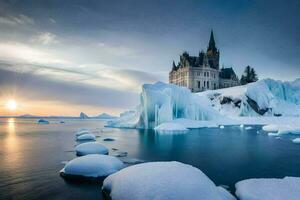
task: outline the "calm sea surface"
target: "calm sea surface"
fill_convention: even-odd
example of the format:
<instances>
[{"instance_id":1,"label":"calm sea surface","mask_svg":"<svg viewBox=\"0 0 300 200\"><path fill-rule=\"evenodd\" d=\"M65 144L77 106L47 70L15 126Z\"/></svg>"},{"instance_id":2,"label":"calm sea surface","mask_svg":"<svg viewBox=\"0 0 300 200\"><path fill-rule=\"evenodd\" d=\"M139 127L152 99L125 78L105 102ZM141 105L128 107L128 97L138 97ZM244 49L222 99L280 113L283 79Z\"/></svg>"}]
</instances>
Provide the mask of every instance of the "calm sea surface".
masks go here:
<instances>
[{"instance_id":1,"label":"calm sea surface","mask_svg":"<svg viewBox=\"0 0 300 200\"><path fill-rule=\"evenodd\" d=\"M151 131L127 129L103 129L105 122L98 120L64 120L66 124L61 124L59 120L50 119L50 125L40 125L36 123L36 119L24 119L2 118L0 122L0 199L91 199L102 199L101 190L101 183L77 183L67 182L59 176L59 172L64 166L63 162L76 157L74 151L74 131L84 127L89 128L98 136L97 140L110 149L110 154L114 154L113 148L128 152L128 157L149 161L169 161L174 160L183 162L199 168L206 174L218 185L227 185L234 192L234 183L240 180L257 177L271 177L300 176L300 146L291 142L292 136L285 136L280 138L270 137L263 133L260 126L252 126L253 129L248 130L233 126L223 129L213 128L195 129L184 135L158 135ZM114 137L115 141L103 142L106 137Z\"/></svg>"}]
</instances>

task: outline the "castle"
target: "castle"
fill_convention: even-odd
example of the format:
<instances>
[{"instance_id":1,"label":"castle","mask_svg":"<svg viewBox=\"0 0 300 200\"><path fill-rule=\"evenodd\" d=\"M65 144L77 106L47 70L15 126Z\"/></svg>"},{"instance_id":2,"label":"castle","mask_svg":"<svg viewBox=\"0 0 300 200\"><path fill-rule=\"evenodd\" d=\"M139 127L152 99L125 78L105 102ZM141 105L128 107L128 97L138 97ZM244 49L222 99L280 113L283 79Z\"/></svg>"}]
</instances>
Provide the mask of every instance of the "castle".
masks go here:
<instances>
[{"instance_id":1,"label":"castle","mask_svg":"<svg viewBox=\"0 0 300 200\"><path fill-rule=\"evenodd\" d=\"M186 51L181 55L179 63L178 62L177 66L173 60L172 70L169 74L169 83L189 88L193 92L198 92L206 90L210 90L236 86L240 84L239 80L232 68L223 68L219 69L219 63L220 53L216 46L213 31L211 33L208 47L206 52L201 51L198 56L190 56Z\"/></svg>"}]
</instances>

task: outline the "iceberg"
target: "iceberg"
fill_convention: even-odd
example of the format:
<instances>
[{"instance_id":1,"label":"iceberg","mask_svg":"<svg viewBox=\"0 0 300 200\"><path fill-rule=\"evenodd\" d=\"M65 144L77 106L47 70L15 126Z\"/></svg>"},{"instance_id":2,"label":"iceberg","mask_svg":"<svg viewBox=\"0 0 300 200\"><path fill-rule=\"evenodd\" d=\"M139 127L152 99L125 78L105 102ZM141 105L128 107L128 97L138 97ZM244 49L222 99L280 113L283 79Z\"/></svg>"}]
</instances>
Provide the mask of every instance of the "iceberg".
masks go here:
<instances>
[{"instance_id":1,"label":"iceberg","mask_svg":"<svg viewBox=\"0 0 300 200\"><path fill-rule=\"evenodd\" d=\"M38 124L49 124L49 121L48 121L44 119L39 119L38 122Z\"/></svg>"},{"instance_id":2,"label":"iceberg","mask_svg":"<svg viewBox=\"0 0 300 200\"><path fill-rule=\"evenodd\" d=\"M78 178L82 177L89 178L102 178L118 171L124 167L124 165L122 161L115 157L106 155L90 154L91 155L82 156L74 159L68 162L65 166L60 172L60 174L64 177L69 178L73 178L77 177Z\"/></svg>"},{"instance_id":3,"label":"iceberg","mask_svg":"<svg viewBox=\"0 0 300 200\"><path fill-rule=\"evenodd\" d=\"M89 119L89 118L85 113L81 112L79 116L80 119Z\"/></svg>"},{"instance_id":4,"label":"iceberg","mask_svg":"<svg viewBox=\"0 0 300 200\"><path fill-rule=\"evenodd\" d=\"M249 179L241 181L235 184L236 189L236 193L237 197L241 200L299 200L300 194L300 177L286 177L282 179L274 178Z\"/></svg>"},{"instance_id":5,"label":"iceberg","mask_svg":"<svg viewBox=\"0 0 300 200\"><path fill-rule=\"evenodd\" d=\"M184 120L191 121L196 121L200 123L192 123L198 127L205 127L205 124L214 125L218 127L221 125L235 125L242 124L249 125L260 124L264 125L269 124L280 124L283 120L289 124L300 123L300 79L290 82L285 82L268 79L264 79L247 85L215 90L210 90L197 93L191 93L189 89L170 84L159 82L152 84L143 84L140 96L140 104L133 110L124 112L119 117L108 122L108 127L131 128L152 129L164 123L171 123L175 122L188 128L185 124ZM180 118L182 122L177 122Z\"/></svg>"},{"instance_id":6,"label":"iceberg","mask_svg":"<svg viewBox=\"0 0 300 200\"><path fill-rule=\"evenodd\" d=\"M85 142L87 143L80 144L75 147L76 155L81 156L87 155L90 154L103 154L107 155L109 151L106 147L97 142Z\"/></svg>"},{"instance_id":7,"label":"iceberg","mask_svg":"<svg viewBox=\"0 0 300 200\"><path fill-rule=\"evenodd\" d=\"M134 165L123 169L107 177L104 181L102 189L103 192L106 197L116 200L130 199L131 200L151 200L155 199L166 200L170 199L175 200L188 200L197 198L203 200L234 200L235 198L228 192L224 189L215 185L202 171L192 166L178 162L172 161L174 162L151 162Z\"/></svg>"},{"instance_id":8,"label":"iceberg","mask_svg":"<svg viewBox=\"0 0 300 200\"><path fill-rule=\"evenodd\" d=\"M139 128L150 129L154 128L162 123L169 122L175 119L182 118L193 120L212 120L216 119L221 118L221 115L211 107L210 103L207 97L202 97L194 94L190 92L190 90L184 87L180 87L175 85L158 82L154 84L144 84L142 88L142 92L140 96L140 105L133 111L128 112L123 114L119 118L108 123L109 126L118 127L122 127Z\"/></svg>"}]
</instances>

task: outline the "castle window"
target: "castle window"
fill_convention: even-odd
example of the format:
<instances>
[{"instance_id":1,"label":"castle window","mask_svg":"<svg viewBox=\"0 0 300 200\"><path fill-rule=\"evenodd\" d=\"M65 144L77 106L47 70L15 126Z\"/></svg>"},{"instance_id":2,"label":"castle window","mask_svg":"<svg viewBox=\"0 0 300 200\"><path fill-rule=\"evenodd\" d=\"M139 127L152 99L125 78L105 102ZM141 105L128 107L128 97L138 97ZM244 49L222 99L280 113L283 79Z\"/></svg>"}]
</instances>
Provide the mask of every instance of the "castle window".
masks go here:
<instances>
[{"instance_id":1,"label":"castle window","mask_svg":"<svg viewBox=\"0 0 300 200\"><path fill-rule=\"evenodd\" d=\"M206 82L204 80L204 87L206 87Z\"/></svg>"},{"instance_id":2,"label":"castle window","mask_svg":"<svg viewBox=\"0 0 300 200\"><path fill-rule=\"evenodd\" d=\"M207 87L209 90L209 81L207 81Z\"/></svg>"},{"instance_id":3,"label":"castle window","mask_svg":"<svg viewBox=\"0 0 300 200\"><path fill-rule=\"evenodd\" d=\"M200 87L200 81L197 81L198 87L199 89Z\"/></svg>"}]
</instances>

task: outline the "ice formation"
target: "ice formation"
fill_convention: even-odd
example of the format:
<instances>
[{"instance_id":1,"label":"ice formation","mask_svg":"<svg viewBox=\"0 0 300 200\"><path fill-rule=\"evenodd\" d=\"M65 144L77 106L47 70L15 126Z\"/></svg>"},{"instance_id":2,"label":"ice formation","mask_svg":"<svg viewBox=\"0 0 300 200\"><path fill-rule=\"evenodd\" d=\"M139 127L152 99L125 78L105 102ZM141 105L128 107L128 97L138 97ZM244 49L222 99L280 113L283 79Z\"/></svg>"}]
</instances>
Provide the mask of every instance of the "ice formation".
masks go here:
<instances>
[{"instance_id":1,"label":"ice formation","mask_svg":"<svg viewBox=\"0 0 300 200\"><path fill-rule=\"evenodd\" d=\"M88 142L81 144L77 145L75 149L76 153L78 156L82 156L90 154L108 154L108 149L104 146L97 142Z\"/></svg>"},{"instance_id":2,"label":"ice formation","mask_svg":"<svg viewBox=\"0 0 300 200\"><path fill-rule=\"evenodd\" d=\"M92 154L84 156L78 157L68 162L62 170L60 171L63 176L79 176L95 178L104 177L109 175L118 171L124 167L124 164L118 158L111 156L105 155Z\"/></svg>"},{"instance_id":3,"label":"ice formation","mask_svg":"<svg viewBox=\"0 0 300 200\"><path fill-rule=\"evenodd\" d=\"M44 119L39 119L38 122L38 124L49 124L49 121L48 121Z\"/></svg>"},{"instance_id":4,"label":"ice formation","mask_svg":"<svg viewBox=\"0 0 300 200\"><path fill-rule=\"evenodd\" d=\"M271 122L278 124L282 123L281 117L287 120L287 118L292 117L300 119L300 79L290 82L277 81L270 79L267 79L246 85L216 90L212 90L198 93L192 93L186 88L160 82L153 84L143 84L140 101L140 105L134 110L125 112L118 118L109 122L108 126L116 127L137 128L154 128L164 123L173 122L178 119L181 119L200 122L199 127L205 123L219 125L256 124L267 124ZM183 125L181 122L175 122Z\"/></svg>"},{"instance_id":5,"label":"ice formation","mask_svg":"<svg viewBox=\"0 0 300 200\"><path fill-rule=\"evenodd\" d=\"M236 184L236 193L237 197L241 200L299 200L300 194L300 177L286 177L282 179L271 178L251 179L241 181Z\"/></svg>"},{"instance_id":6,"label":"ice formation","mask_svg":"<svg viewBox=\"0 0 300 200\"><path fill-rule=\"evenodd\" d=\"M83 130L79 130L79 131L75 133L76 138L77 137L84 134L90 134L91 132L90 131L86 129L81 129Z\"/></svg>"},{"instance_id":7,"label":"ice formation","mask_svg":"<svg viewBox=\"0 0 300 200\"><path fill-rule=\"evenodd\" d=\"M105 194L109 195L111 199L118 200L128 199L133 200L150 200L155 199L166 200L170 199L177 200L188 200L197 198L203 200L234 200L235 198L228 192L222 188L217 186L201 171L195 167L178 162L150 162L148 163L138 164L125 168L118 172L107 177L104 181L102 188Z\"/></svg>"},{"instance_id":8,"label":"ice formation","mask_svg":"<svg viewBox=\"0 0 300 200\"><path fill-rule=\"evenodd\" d=\"M217 119L222 116L212 108L209 104L207 97L201 97L191 93L189 89L170 84L166 84L161 82L158 82L154 84L143 84L142 90L140 104L135 111L132 111L124 114L118 119L109 123L111 126L120 127L126 127L127 124L131 127L142 128L153 128L165 122L169 122L175 119L179 118L183 118L193 120L210 120Z\"/></svg>"}]
</instances>

